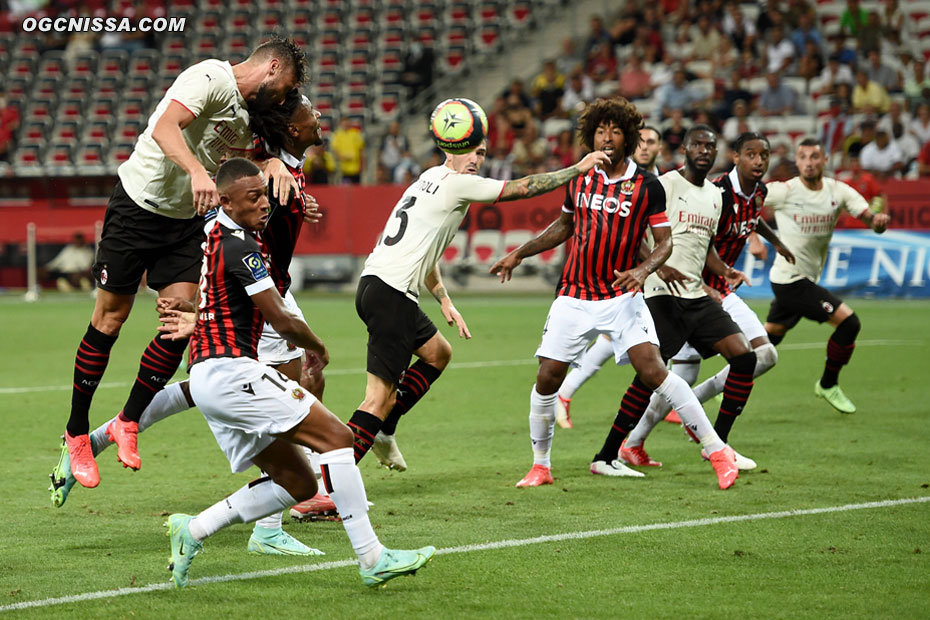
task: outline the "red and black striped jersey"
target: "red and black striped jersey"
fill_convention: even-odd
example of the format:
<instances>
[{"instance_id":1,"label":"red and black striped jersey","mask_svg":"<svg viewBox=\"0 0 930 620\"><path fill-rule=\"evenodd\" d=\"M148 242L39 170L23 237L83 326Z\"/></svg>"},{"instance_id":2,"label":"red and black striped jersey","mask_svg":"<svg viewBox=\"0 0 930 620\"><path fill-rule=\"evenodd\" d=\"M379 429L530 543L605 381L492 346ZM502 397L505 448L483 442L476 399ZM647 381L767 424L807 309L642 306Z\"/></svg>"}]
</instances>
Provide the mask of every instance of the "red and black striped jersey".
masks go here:
<instances>
[{"instance_id":1,"label":"red and black striped jersey","mask_svg":"<svg viewBox=\"0 0 930 620\"><path fill-rule=\"evenodd\" d=\"M604 300L622 295L625 291L613 288L611 284L616 278L614 271L626 271L640 263L638 252L647 226L667 225L665 191L657 178L627 159L627 168L622 178L608 181L607 175L597 167L569 182L562 211L574 214L573 242L562 275L557 295L587 300Z\"/></svg>"},{"instance_id":2,"label":"red and black striped jersey","mask_svg":"<svg viewBox=\"0 0 930 620\"><path fill-rule=\"evenodd\" d=\"M276 156L281 159L296 181L299 189L298 195L292 194L287 204L282 206L274 199L273 194L269 195L272 211L266 229L259 234L259 240L268 260L270 273L281 296L286 293L291 283L291 279L288 271L302 226L305 209L304 195L305 179L302 166L304 162L283 150Z\"/></svg>"},{"instance_id":3,"label":"red and black striped jersey","mask_svg":"<svg viewBox=\"0 0 930 620\"><path fill-rule=\"evenodd\" d=\"M767 191L765 184L759 181L750 195L743 194L735 167L730 173L721 177L713 183L720 188L723 202L717 230L713 243L721 259L729 266L734 266L745 246L750 235L757 227ZM732 291L724 278L713 273L705 267L702 275L705 283L725 296Z\"/></svg>"},{"instance_id":4,"label":"red and black striped jersey","mask_svg":"<svg viewBox=\"0 0 930 620\"><path fill-rule=\"evenodd\" d=\"M197 323L189 344L190 366L208 358L227 357L249 357L257 360L257 349L265 319L250 297L274 286L258 242L252 234L236 224L220 209L213 227L207 234L200 283L200 298Z\"/></svg>"}]
</instances>

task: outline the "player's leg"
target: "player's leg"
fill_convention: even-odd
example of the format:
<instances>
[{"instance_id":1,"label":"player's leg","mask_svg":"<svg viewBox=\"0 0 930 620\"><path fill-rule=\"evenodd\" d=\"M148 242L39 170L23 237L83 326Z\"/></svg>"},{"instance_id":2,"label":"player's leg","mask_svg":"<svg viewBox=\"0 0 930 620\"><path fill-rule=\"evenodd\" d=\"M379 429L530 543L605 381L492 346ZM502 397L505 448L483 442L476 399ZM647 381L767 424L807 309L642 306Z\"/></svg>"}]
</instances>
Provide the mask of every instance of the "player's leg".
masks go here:
<instances>
[{"instance_id":1,"label":"player's leg","mask_svg":"<svg viewBox=\"0 0 930 620\"><path fill-rule=\"evenodd\" d=\"M723 389L723 401L720 406L718 415L713 428L724 442L728 442L729 434L736 419L743 411L753 388L753 379L757 357L743 333L738 331L721 338L712 347L729 362L729 369Z\"/></svg>"},{"instance_id":2,"label":"player's leg","mask_svg":"<svg viewBox=\"0 0 930 620\"><path fill-rule=\"evenodd\" d=\"M573 424L570 417L570 402L574 395L580 387L598 372L606 361L614 356L614 349L609 336L601 334L583 355L579 367L569 372L559 389L557 405L557 423L564 428L572 428Z\"/></svg>"},{"instance_id":3,"label":"player's leg","mask_svg":"<svg viewBox=\"0 0 930 620\"><path fill-rule=\"evenodd\" d=\"M414 354L418 359L405 370L402 381L397 388L395 403L375 438L372 449L381 466L404 472L408 467L396 443L395 435L398 422L405 414L419 402L448 365L452 356L452 346L418 307L417 345ZM425 342L419 343L425 338Z\"/></svg>"},{"instance_id":4,"label":"player's leg","mask_svg":"<svg viewBox=\"0 0 930 620\"><path fill-rule=\"evenodd\" d=\"M839 374L843 366L848 363L853 353L857 336L861 328L861 324L858 317L846 303L840 303L836 309L830 316L827 322L835 328L828 341L825 367L822 376L815 386L815 392L819 397L823 398L839 411L843 413L854 413L857 409L838 385Z\"/></svg>"}]
</instances>

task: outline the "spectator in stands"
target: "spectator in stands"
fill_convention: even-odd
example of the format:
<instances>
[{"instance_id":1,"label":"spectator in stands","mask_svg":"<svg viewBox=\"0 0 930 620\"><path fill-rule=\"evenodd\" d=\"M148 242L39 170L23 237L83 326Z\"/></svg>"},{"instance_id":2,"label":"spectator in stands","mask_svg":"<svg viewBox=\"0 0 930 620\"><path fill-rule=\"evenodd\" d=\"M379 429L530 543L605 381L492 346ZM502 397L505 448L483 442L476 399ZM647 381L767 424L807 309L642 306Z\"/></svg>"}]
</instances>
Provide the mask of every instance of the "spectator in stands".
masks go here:
<instances>
[{"instance_id":1,"label":"spectator in stands","mask_svg":"<svg viewBox=\"0 0 930 620\"><path fill-rule=\"evenodd\" d=\"M727 143L733 143L739 135L746 132L758 132L759 128L757 122L749 116L749 108L748 103L741 99L734 102L732 111L733 115L725 121L722 130L722 136Z\"/></svg>"},{"instance_id":2,"label":"spectator in stands","mask_svg":"<svg viewBox=\"0 0 930 620\"><path fill-rule=\"evenodd\" d=\"M379 162L388 169L389 177L393 177L395 169L401 161L404 153L410 149L410 143L406 136L401 133L400 123L396 121L392 121L389 125L387 131L382 138L379 150Z\"/></svg>"},{"instance_id":3,"label":"spectator in stands","mask_svg":"<svg viewBox=\"0 0 930 620\"><path fill-rule=\"evenodd\" d=\"M860 30L868 22L868 15L865 9L861 7L859 0L847 0L847 7L840 16L840 24L841 32L850 35L854 37L858 35Z\"/></svg>"},{"instance_id":4,"label":"spectator in stands","mask_svg":"<svg viewBox=\"0 0 930 620\"><path fill-rule=\"evenodd\" d=\"M640 19L639 11L633 6L629 6L622 11L612 23L609 30L612 45L616 48L619 47L625 47L633 43L636 37L637 25Z\"/></svg>"},{"instance_id":5,"label":"spectator in stands","mask_svg":"<svg viewBox=\"0 0 930 620\"><path fill-rule=\"evenodd\" d=\"M855 79L849 66L841 62L840 56L836 54L831 54L828 59L827 66L821 71L820 78L822 86L820 93L822 95L828 95L836 93L836 86L841 83L845 83L851 86L855 83Z\"/></svg>"},{"instance_id":6,"label":"spectator in stands","mask_svg":"<svg viewBox=\"0 0 930 620\"><path fill-rule=\"evenodd\" d=\"M551 153L559 160L559 168L567 167L565 163L569 166L580 159L580 145L576 144L573 134L571 130L563 130L558 135L554 146Z\"/></svg>"},{"instance_id":7,"label":"spectator in stands","mask_svg":"<svg viewBox=\"0 0 930 620\"><path fill-rule=\"evenodd\" d=\"M841 34L835 34L828 37L832 45L831 55L837 55L840 62L851 67L855 65L857 60L857 54L854 48L846 46L846 38Z\"/></svg>"},{"instance_id":8,"label":"spectator in stands","mask_svg":"<svg viewBox=\"0 0 930 620\"><path fill-rule=\"evenodd\" d=\"M653 92L653 88L650 74L643 66L642 60L640 56L634 53L624 65L624 68L620 74L618 93L629 100L644 98L651 96Z\"/></svg>"},{"instance_id":9,"label":"spectator in stands","mask_svg":"<svg viewBox=\"0 0 930 620\"><path fill-rule=\"evenodd\" d=\"M584 66L585 58L577 49L575 41L572 37L566 37L562 39L561 47L561 51L556 60L558 73L568 76L574 68L579 65Z\"/></svg>"},{"instance_id":10,"label":"spectator in stands","mask_svg":"<svg viewBox=\"0 0 930 620\"><path fill-rule=\"evenodd\" d=\"M593 49L587 63L586 70L589 76L598 84L617 79L618 63L611 44L608 42L602 42Z\"/></svg>"},{"instance_id":11,"label":"spectator in stands","mask_svg":"<svg viewBox=\"0 0 930 620\"><path fill-rule=\"evenodd\" d=\"M567 86L561 100L561 106L566 115L572 118L576 116L583 110L586 103L594 99L594 84L590 77L585 74L582 66L578 65L570 73Z\"/></svg>"},{"instance_id":12,"label":"spectator in stands","mask_svg":"<svg viewBox=\"0 0 930 620\"><path fill-rule=\"evenodd\" d=\"M653 63L662 60L666 55L664 51L664 43L660 31L654 29L645 23L637 25L636 36L632 45L632 53L642 55L644 62Z\"/></svg>"},{"instance_id":13,"label":"spectator in stands","mask_svg":"<svg viewBox=\"0 0 930 620\"><path fill-rule=\"evenodd\" d=\"M824 68L823 59L819 48L813 41L809 40L805 43L805 48L798 62L798 75L803 78L808 82L821 74Z\"/></svg>"},{"instance_id":14,"label":"spectator in stands","mask_svg":"<svg viewBox=\"0 0 930 620\"><path fill-rule=\"evenodd\" d=\"M58 290L64 292L70 292L78 288L84 291L90 291L92 287L91 282L92 275L91 271L94 260L94 249L86 243L85 235L77 231L73 236L71 243L67 244L57 255L40 270L39 276L40 280L55 279Z\"/></svg>"},{"instance_id":15,"label":"spectator in stands","mask_svg":"<svg viewBox=\"0 0 930 620\"><path fill-rule=\"evenodd\" d=\"M535 77L531 86L531 93L536 102L535 111L538 118L545 120L560 110L560 98L564 95L565 76L557 71L555 60L549 59L544 62L542 72Z\"/></svg>"},{"instance_id":16,"label":"spectator in stands","mask_svg":"<svg viewBox=\"0 0 930 620\"><path fill-rule=\"evenodd\" d=\"M543 164L548 153L548 145L545 139L540 137L535 122L530 122L523 133L515 142L511 151L514 174L519 177L535 173L537 167Z\"/></svg>"},{"instance_id":17,"label":"spectator in stands","mask_svg":"<svg viewBox=\"0 0 930 620\"><path fill-rule=\"evenodd\" d=\"M798 94L793 88L782 82L778 73L768 72L766 76L767 86L759 96L758 111L762 116L772 116L789 115L799 113L799 107Z\"/></svg>"},{"instance_id":18,"label":"spectator in stands","mask_svg":"<svg viewBox=\"0 0 930 620\"><path fill-rule=\"evenodd\" d=\"M689 37L691 45L691 58L701 60L709 60L715 51L720 45L722 38L715 25L711 20L709 15L705 13L698 16L696 24L690 28Z\"/></svg>"},{"instance_id":19,"label":"spectator in stands","mask_svg":"<svg viewBox=\"0 0 930 620\"><path fill-rule=\"evenodd\" d=\"M604 43L611 45L610 35L606 29L603 18L599 15L592 15L590 19L590 29L583 48L583 55L585 59L590 59L595 49L600 45Z\"/></svg>"},{"instance_id":20,"label":"spectator in stands","mask_svg":"<svg viewBox=\"0 0 930 620\"><path fill-rule=\"evenodd\" d=\"M672 154L677 153L682 146L687 130L684 126L683 121L684 117L682 109L672 109L670 116L670 122L668 126L662 133L662 138Z\"/></svg>"},{"instance_id":21,"label":"spectator in stands","mask_svg":"<svg viewBox=\"0 0 930 620\"><path fill-rule=\"evenodd\" d=\"M512 131L507 121L506 114L507 103L505 95L501 94L495 100L493 105L490 109L488 115L488 146L489 154L499 147L503 148L508 153L513 139Z\"/></svg>"},{"instance_id":22,"label":"spectator in stands","mask_svg":"<svg viewBox=\"0 0 930 620\"><path fill-rule=\"evenodd\" d=\"M331 175L335 172L336 164L334 157L326 151L323 145L315 145L308 149L304 166L304 171L307 183L311 185L325 185L331 183Z\"/></svg>"},{"instance_id":23,"label":"spectator in stands","mask_svg":"<svg viewBox=\"0 0 930 620\"><path fill-rule=\"evenodd\" d=\"M792 152L791 145L784 139L777 139L772 142L770 162L775 162L770 165L767 181L785 181L798 175L798 169L792 157Z\"/></svg>"},{"instance_id":24,"label":"spectator in stands","mask_svg":"<svg viewBox=\"0 0 930 620\"><path fill-rule=\"evenodd\" d=\"M363 168L363 157L365 144L363 135L359 128L353 125L351 119L347 116L343 116L340 120L338 128L333 132L330 138L330 149L337 163L341 178L341 182L345 184L357 184L361 182L361 176Z\"/></svg>"},{"instance_id":25,"label":"spectator in stands","mask_svg":"<svg viewBox=\"0 0 930 620\"><path fill-rule=\"evenodd\" d=\"M757 33L755 24L745 18L738 2L730 2L728 6L726 14L723 18L722 25L723 31L733 42L736 47L740 50L751 48Z\"/></svg>"},{"instance_id":26,"label":"spectator in stands","mask_svg":"<svg viewBox=\"0 0 930 620\"><path fill-rule=\"evenodd\" d=\"M400 161L393 171L392 178L393 183L406 186L413 182L420 174L423 171L409 150L406 150L402 153Z\"/></svg>"},{"instance_id":27,"label":"spectator in stands","mask_svg":"<svg viewBox=\"0 0 930 620\"><path fill-rule=\"evenodd\" d=\"M506 106L503 114L512 135L511 139L507 141L508 151L513 145L513 140L520 138L529 126L533 125L535 121L532 113L529 107L525 105L517 92L511 92L506 99Z\"/></svg>"},{"instance_id":28,"label":"spectator in stands","mask_svg":"<svg viewBox=\"0 0 930 620\"><path fill-rule=\"evenodd\" d=\"M894 99L890 101L888 113L878 120L877 126L886 129L889 133L893 133L892 129L893 125L897 123L902 125L907 133L911 117L905 110L900 100Z\"/></svg>"},{"instance_id":29,"label":"spectator in stands","mask_svg":"<svg viewBox=\"0 0 930 620\"><path fill-rule=\"evenodd\" d=\"M426 42L420 40L411 43L403 61L403 66L400 78L401 83L408 88L408 97L413 98L432 84L435 58L434 53L430 45Z\"/></svg>"},{"instance_id":30,"label":"spectator in stands","mask_svg":"<svg viewBox=\"0 0 930 620\"><path fill-rule=\"evenodd\" d=\"M919 177L930 177L930 140L924 144L919 153L917 159L917 169Z\"/></svg>"},{"instance_id":31,"label":"spectator in stands","mask_svg":"<svg viewBox=\"0 0 930 620\"><path fill-rule=\"evenodd\" d=\"M848 163L848 157L850 152L860 152L863 147L875 139L876 129L876 122L871 119L867 119L860 122L858 132L852 134L847 137L843 144L843 160L842 165L845 167Z\"/></svg>"},{"instance_id":32,"label":"spectator in stands","mask_svg":"<svg viewBox=\"0 0 930 620\"><path fill-rule=\"evenodd\" d=\"M848 165L837 174L836 178L856 189L868 203L872 211L882 212L887 204L887 199L883 192L882 184L869 172L864 170L860 162L860 152L854 148L849 154ZM860 228L862 223L856 224L858 220L848 213L843 213L838 220L845 227Z\"/></svg>"},{"instance_id":33,"label":"spectator in stands","mask_svg":"<svg viewBox=\"0 0 930 620\"><path fill-rule=\"evenodd\" d=\"M914 117L910 122L907 129L916 137L919 143L924 144L930 142L930 103L924 102L917 106Z\"/></svg>"},{"instance_id":34,"label":"spectator in stands","mask_svg":"<svg viewBox=\"0 0 930 620\"><path fill-rule=\"evenodd\" d=\"M506 149L501 146L497 146L491 152L491 156L486 159L487 177L499 180L511 180L514 178L513 167L513 155Z\"/></svg>"},{"instance_id":35,"label":"spectator in stands","mask_svg":"<svg viewBox=\"0 0 930 620\"><path fill-rule=\"evenodd\" d=\"M912 107L919 107L920 103L924 101L930 101L930 79L928 79L926 72L926 63L921 59L916 59L912 64L912 69L904 80L903 87L903 91Z\"/></svg>"},{"instance_id":36,"label":"spectator in stands","mask_svg":"<svg viewBox=\"0 0 930 620\"><path fill-rule=\"evenodd\" d=\"M728 87L724 91L722 97L724 104L721 108L725 108L728 114L720 115L726 117L731 114L736 101L742 100L750 107L753 100L753 94L744 87L740 74L734 71L731 75Z\"/></svg>"},{"instance_id":37,"label":"spectator in stands","mask_svg":"<svg viewBox=\"0 0 930 620\"><path fill-rule=\"evenodd\" d=\"M517 78L516 78L511 81L503 92L505 99L509 100L514 96L519 99L520 106L529 109L532 107L532 101L530 96L526 93L523 81Z\"/></svg>"},{"instance_id":38,"label":"spectator in stands","mask_svg":"<svg viewBox=\"0 0 930 620\"><path fill-rule=\"evenodd\" d=\"M852 86L844 82L837 84L834 95L835 98L839 100L842 107L847 113L851 113L853 109L852 98Z\"/></svg>"},{"instance_id":39,"label":"spectator in stands","mask_svg":"<svg viewBox=\"0 0 930 620\"><path fill-rule=\"evenodd\" d=\"M784 28L780 25L776 25L772 27L768 37L768 43L765 49L765 55L767 60L766 65L768 73L776 73L780 74L788 69L793 64L796 54L794 46L789 39L784 36Z\"/></svg>"},{"instance_id":40,"label":"spectator in stands","mask_svg":"<svg viewBox=\"0 0 930 620\"><path fill-rule=\"evenodd\" d=\"M904 161L903 156L896 142L892 141L887 131L883 129L877 129L874 140L863 146L860 152L861 167L880 178L885 178L889 176L895 176L904 168Z\"/></svg>"},{"instance_id":41,"label":"spectator in stands","mask_svg":"<svg viewBox=\"0 0 930 620\"><path fill-rule=\"evenodd\" d=\"M892 139L898 146L901 152L904 165L902 171L902 175L906 175L911 171L912 166L920 151L921 145L917 140L915 136L907 131L903 122L892 122L891 131L891 135Z\"/></svg>"},{"instance_id":42,"label":"spectator in stands","mask_svg":"<svg viewBox=\"0 0 930 620\"><path fill-rule=\"evenodd\" d=\"M899 92L901 89L901 77L898 72L882 62L881 53L875 49L867 51L867 64L866 69L869 80L878 83L888 92Z\"/></svg>"},{"instance_id":43,"label":"spectator in stands","mask_svg":"<svg viewBox=\"0 0 930 620\"><path fill-rule=\"evenodd\" d=\"M784 15L781 11L777 2L767 2L758 16L756 22L756 29L760 38L764 38L768 35L770 30L775 26L784 26Z\"/></svg>"},{"instance_id":44,"label":"spectator in stands","mask_svg":"<svg viewBox=\"0 0 930 620\"><path fill-rule=\"evenodd\" d=\"M879 15L875 10L868 13L866 24L860 28L856 37L858 44L859 53L862 54L872 51L881 51L883 39L883 30Z\"/></svg>"},{"instance_id":45,"label":"spectator in stands","mask_svg":"<svg viewBox=\"0 0 930 620\"><path fill-rule=\"evenodd\" d=\"M719 45L711 55L710 59L711 63L711 70L710 75L706 76L715 80L715 82L725 82L726 79L735 73L734 68L737 64L739 56L739 52L728 37L724 37Z\"/></svg>"},{"instance_id":46,"label":"spectator in stands","mask_svg":"<svg viewBox=\"0 0 930 620\"><path fill-rule=\"evenodd\" d=\"M881 19L884 32L886 36L896 33L899 35L902 41L907 41L911 38L910 23L911 20L905 18L905 14L900 8L898 0L884 0L884 7L881 15Z\"/></svg>"},{"instance_id":47,"label":"spectator in stands","mask_svg":"<svg viewBox=\"0 0 930 620\"><path fill-rule=\"evenodd\" d=\"M681 68L674 70L672 81L661 88L657 93L657 101L662 118L670 116L672 110L680 110L686 113L691 111L695 104L702 100L702 96L687 84L685 71Z\"/></svg>"},{"instance_id":48,"label":"spectator in stands","mask_svg":"<svg viewBox=\"0 0 930 620\"><path fill-rule=\"evenodd\" d=\"M831 97L826 119L823 124L821 129L820 136L821 141L827 153L831 154L842 150L847 130L851 125L847 112L848 107L844 107L840 99L836 97Z\"/></svg>"},{"instance_id":49,"label":"spectator in stands","mask_svg":"<svg viewBox=\"0 0 930 620\"><path fill-rule=\"evenodd\" d=\"M856 83L852 93L852 100L853 108L856 113L871 114L883 114L887 112L890 104L890 100L887 92L884 87L877 83L869 80L867 68L861 67L856 72Z\"/></svg>"},{"instance_id":50,"label":"spectator in stands","mask_svg":"<svg viewBox=\"0 0 930 620\"><path fill-rule=\"evenodd\" d=\"M13 151L13 139L20 124L20 114L18 106L7 102L6 94L4 90L0 89L0 161L8 161Z\"/></svg>"},{"instance_id":51,"label":"spectator in stands","mask_svg":"<svg viewBox=\"0 0 930 620\"><path fill-rule=\"evenodd\" d=\"M796 52L799 56L805 54L807 50L807 42L813 42L818 52L822 53L824 42L821 34L815 24L816 13L812 10L805 10L800 16L798 26L791 34L791 40L795 48Z\"/></svg>"}]
</instances>

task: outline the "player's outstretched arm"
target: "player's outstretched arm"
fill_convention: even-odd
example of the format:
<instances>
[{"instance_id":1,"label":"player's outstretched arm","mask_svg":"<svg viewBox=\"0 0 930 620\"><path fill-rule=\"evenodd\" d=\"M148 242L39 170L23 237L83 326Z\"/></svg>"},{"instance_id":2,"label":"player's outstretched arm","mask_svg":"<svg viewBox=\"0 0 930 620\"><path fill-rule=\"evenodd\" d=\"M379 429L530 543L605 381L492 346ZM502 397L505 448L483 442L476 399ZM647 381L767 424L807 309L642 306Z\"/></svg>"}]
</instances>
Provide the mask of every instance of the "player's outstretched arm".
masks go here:
<instances>
[{"instance_id":1,"label":"player's outstretched arm","mask_svg":"<svg viewBox=\"0 0 930 620\"><path fill-rule=\"evenodd\" d=\"M610 162L609 157L601 151L595 151L585 156L582 160L573 166L552 172L530 175L517 180L507 181L498 202L515 200L544 194L565 184L577 176L585 174L596 165L607 166Z\"/></svg>"},{"instance_id":2,"label":"player's outstretched arm","mask_svg":"<svg viewBox=\"0 0 930 620\"><path fill-rule=\"evenodd\" d=\"M612 284L613 287L634 293L641 290L646 278L651 274L659 270L671 254L672 250L671 228L665 225L660 227L650 227L655 244L651 252L643 242L638 252L643 261L632 269L621 272L614 269L615 280ZM678 277L687 279L687 277L673 270Z\"/></svg>"},{"instance_id":3,"label":"player's outstretched arm","mask_svg":"<svg viewBox=\"0 0 930 620\"><path fill-rule=\"evenodd\" d=\"M183 169L190 176L193 196L193 205L198 214L202 215L211 208L219 204L219 199L215 184L206 169L190 150L181 131L195 119L194 115L179 103L172 100L153 128L152 137L167 158Z\"/></svg>"},{"instance_id":4,"label":"player's outstretched arm","mask_svg":"<svg viewBox=\"0 0 930 620\"><path fill-rule=\"evenodd\" d=\"M541 233L535 238L525 243L497 261L489 270L490 273L500 276L502 283L511 279L513 270L521 263L523 259L551 249L566 241L573 234L574 228L573 214L563 211L558 219L552 223Z\"/></svg>"},{"instance_id":5,"label":"player's outstretched arm","mask_svg":"<svg viewBox=\"0 0 930 620\"><path fill-rule=\"evenodd\" d=\"M329 360L328 351L323 343L300 317L289 310L277 290L272 287L250 296L251 300L261 312L265 320L272 325L275 331L295 346L303 348L316 354L325 366Z\"/></svg>"},{"instance_id":6,"label":"player's outstretched arm","mask_svg":"<svg viewBox=\"0 0 930 620\"><path fill-rule=\"evenodd\" d=\"M793 254L765 221L760 218L756 228L756 232L771 243L778 253L784 257L790 264L795 264L796 259Z\"/></svg>"},{"instance_id":7,"label":"player's outstretched arm","mask_svg":"<svg viewBox=\"0 0 930 620\"><path fill-rule=\"evenodd\" d=\"M455 325L459 332L459 336L466 339L471 339L471 334L464 319L452 303L444 286L438 263L427 277L425 283L434 297L440 304L443 316L450 326Z\"/></svg>"},{"instance_id":8,"label":"player's outstretched arm","mask_svg":"<svg viewBox=\"0 0 930 620\"><path fill-rule=\"evenodd\" d=\"M724 278L734 290L741 284L745 282L748 286L752 286L749 278L742 272L733 268L725 263L719 256L712 242L709 246L706 259L706 266L711 272Z\"/></svg>"}]
</instances>

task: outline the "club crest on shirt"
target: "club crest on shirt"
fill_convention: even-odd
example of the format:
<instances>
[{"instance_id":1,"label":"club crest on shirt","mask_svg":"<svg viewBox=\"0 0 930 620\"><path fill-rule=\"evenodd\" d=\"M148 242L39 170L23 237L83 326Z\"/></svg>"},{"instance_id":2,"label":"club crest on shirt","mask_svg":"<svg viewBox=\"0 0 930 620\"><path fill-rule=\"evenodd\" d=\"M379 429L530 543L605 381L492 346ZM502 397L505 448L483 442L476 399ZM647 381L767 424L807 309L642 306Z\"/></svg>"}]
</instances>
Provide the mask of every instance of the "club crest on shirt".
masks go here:
<instances>
[{"instance_id":1,"label":"club crest on shirt","mask_svg":"<svg viewBox=\"0 0 930 620\"><path fill-rule=\"evenodd\" d=\"M301 401L305 398L306 394L302 389L298 388L294 388L291 393L292 398L296 400Z\"/></svg>"},{"instance_id":2,"label":"club crest on shirt","mask_svg":"<svg viewBox=\"0 0 930 620\"><path fill-rule=\"evenodd\" d=\"M622 182L620 186L620 192L625 195L632 195L634 187L634 182L628 180Z\"/></svg>"},{"instance_id":3,"label":"club crest on shirt","mask_svg":"<svg viewBox=\"0 0 930 620\"><path fill-rule=\"evenodd\" d=\"M764 199L762 196L757 194L755 197L754 202L755 200L755 206L760 209L762 208L764 203Z\"/></svg>"},{"instance_id":4,"label":"club crest on shirt","mask_svg":"<svg viewBox=\"0 0 930 620\"><path fill-rule=\"evenodd\" d=\"M256 281L268 277L268 272L262 259L261 256L258 252L253 252L243 257L242 261L250 271Z\"/></svg>"}]
</instances>

